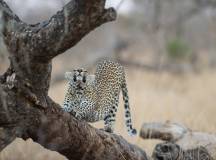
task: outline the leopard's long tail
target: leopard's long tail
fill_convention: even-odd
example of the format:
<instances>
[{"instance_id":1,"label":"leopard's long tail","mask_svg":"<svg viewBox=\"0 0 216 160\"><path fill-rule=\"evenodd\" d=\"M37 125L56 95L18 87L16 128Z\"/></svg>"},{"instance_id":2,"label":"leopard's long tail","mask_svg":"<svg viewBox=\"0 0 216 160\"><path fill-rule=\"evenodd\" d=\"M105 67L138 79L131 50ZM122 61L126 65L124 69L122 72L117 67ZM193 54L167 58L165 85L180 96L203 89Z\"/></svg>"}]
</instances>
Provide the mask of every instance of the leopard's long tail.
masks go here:
<instances>
[{"instance_id":1,"label":"leopard's long tail","mask_svg":"<svg viewBox=\"0 0 216 160\"><path fill-rule=\"evenodd\" d=\"M130 113L129 99L127 87L125 79L122 85L122 92L124 104L125 112L125 122L127 129L128 133L132 136L137 134L136 128L135 130L132 125L131 111Z\"/></svg>"}]
</instances>

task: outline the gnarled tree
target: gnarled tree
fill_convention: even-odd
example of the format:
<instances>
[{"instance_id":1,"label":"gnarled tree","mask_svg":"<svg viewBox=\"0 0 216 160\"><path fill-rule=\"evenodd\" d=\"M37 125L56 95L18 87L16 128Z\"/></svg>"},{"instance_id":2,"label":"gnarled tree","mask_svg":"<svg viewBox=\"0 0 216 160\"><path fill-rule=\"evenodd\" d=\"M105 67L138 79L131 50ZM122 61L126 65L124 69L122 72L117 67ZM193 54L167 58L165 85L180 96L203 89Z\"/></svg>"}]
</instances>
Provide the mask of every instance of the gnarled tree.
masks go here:
<instances>
[{"instance_id":1,"label":"gnarled tree","mask_svg":"<svg viewBox=\"0 0 216 160\"><path fill-rule=\"evenodd\" d=\"M33 25L30 25L23 22L16 16L4 1L0 0L0 17L1 30L0 35L8 49L10 64L9 68L0 78L0 151L13 141L16 137L20 137L24 139L31 138L45 147L49 149L57 151L65 156L69 159L87 159L91 160L95 159L108 160L126 159L130 160L147 159L145 152L139 148L128 143L122 138L113 134L112 135L96 129L87 124L86 122L78 121L72 116L62 111L59 105L54 102L48 95L52 65L52 59L75 45L87 34L94 29L102 24L116 19L116 13L113 8L105 9L105 0L72 0L53 16L47 21Z\"/></svg>"}]
</instances>

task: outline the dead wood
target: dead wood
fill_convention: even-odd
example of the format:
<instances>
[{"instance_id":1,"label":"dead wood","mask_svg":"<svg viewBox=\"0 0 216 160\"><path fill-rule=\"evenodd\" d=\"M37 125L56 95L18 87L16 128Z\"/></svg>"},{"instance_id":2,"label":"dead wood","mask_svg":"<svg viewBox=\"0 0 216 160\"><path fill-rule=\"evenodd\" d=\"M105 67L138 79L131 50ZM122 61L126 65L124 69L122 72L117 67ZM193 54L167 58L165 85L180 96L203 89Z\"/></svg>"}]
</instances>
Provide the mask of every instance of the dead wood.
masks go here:
<instances>
[{"instance_id":1,"label":"dead wood","mask_svg":"<svg viewBox=\"0 0 216 160\"><path fill-rule=\"evenodd\" d=\"M144 123L140 132L140 136L144 139L159 139L167 142L165 143L159 144L155 147L154 154L157 155L169 154L177 155L177 152L179 155L183 154L185 159L186 155L190 155L193 153L194 158L192 159L216 159L216 135L214 134L205 133L193 131L186 127L176 123L167 122L163 123ZM171 158L175 159L174 156ZM176 152L175 154L173 153ZM196 156L199 155L201 156Z\"/></svg>"}]
</instances>

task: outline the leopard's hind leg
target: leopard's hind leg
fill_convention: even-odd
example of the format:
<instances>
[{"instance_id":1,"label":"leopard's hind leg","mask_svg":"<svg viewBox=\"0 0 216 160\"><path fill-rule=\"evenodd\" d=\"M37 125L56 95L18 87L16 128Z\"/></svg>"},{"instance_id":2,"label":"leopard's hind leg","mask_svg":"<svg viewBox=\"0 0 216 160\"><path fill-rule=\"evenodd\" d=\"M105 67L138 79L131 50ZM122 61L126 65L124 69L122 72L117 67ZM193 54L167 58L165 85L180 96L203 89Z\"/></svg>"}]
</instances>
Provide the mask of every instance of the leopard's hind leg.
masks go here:
<instances>
[{"instance_id":1,"label":"leopard's hind leg","mask_svg":"<svg viewBox=\"0 0 216 160\"><path fill-rule=\"evenodd\" d=\"M114 129L114 127L116 119L116 114L118 106L119 100L119 93L120 92L116 93L113 99L114 99L112 103L112 105L109 109L109 113L108 114L104 119L105 127L104 126L105 131L112 133L113 133Z\"/></svg>"}]
</instances>

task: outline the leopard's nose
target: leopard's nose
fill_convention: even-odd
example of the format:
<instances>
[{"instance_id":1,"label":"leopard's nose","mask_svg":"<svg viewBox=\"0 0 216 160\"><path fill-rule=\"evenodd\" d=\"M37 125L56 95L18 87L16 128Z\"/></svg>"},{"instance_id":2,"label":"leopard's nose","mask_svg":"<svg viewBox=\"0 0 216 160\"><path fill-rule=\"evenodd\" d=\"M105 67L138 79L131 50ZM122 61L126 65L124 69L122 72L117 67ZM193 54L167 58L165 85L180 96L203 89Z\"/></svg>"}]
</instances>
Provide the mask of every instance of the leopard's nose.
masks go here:
<instances>
[{"instance_id":1,"label":"leopard's nose","mask_svg":"<svg viewBox=\"0 0 216 160\"><path fill-rule=\"evenodd\" d=\"M77 80L77 84L80 85L81 85L82 80L81 82L81 80Z\"/></svg>"},{"instance_id":2,"label":"leopard's nose","mask_svg":"<svg viewBox=\"0 0 216 160\"><path fill-rule=\"evenodd\" d=\"M79 82L80 81L81 83L82 79L82 76L77 76L77 81Z\"/></svg>"}]
</instances>

